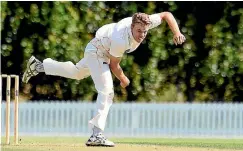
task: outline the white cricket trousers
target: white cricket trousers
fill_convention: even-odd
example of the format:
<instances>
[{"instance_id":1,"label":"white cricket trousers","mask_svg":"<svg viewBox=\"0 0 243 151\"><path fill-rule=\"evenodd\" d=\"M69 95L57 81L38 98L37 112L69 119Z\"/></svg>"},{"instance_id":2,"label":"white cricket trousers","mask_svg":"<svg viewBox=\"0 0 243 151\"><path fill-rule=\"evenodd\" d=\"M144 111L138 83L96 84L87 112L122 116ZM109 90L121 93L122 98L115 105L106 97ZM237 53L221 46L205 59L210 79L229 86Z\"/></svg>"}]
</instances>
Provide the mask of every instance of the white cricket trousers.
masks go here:
<instances>
[{"instance_id":1,"label":"white cricket trousers","mask_svg":"<svg viewBox=\"0 0 243 151\"><path fill-rule=\"evenodd\" d=\"M71 62L70 61L66 62L59 62L48 58L43 61L43 64L46 75L52 75L64 77L74 79L80 80L87 77L91 75L92 78L94 82L96 90L97 90L98 94L96 102L97 106L97 110L95 114L91 120L88 122L93 126L100 128L103 132L104 130L108 113L113 101L114 94L113 83L112 77L108 62L109 62L109 58L108 58L104 55L102 53L98 53L99 50L91 44L89 43L86 48L85 51L84 58L82 59L75 65Z\"/></svg>"}]
</instances>

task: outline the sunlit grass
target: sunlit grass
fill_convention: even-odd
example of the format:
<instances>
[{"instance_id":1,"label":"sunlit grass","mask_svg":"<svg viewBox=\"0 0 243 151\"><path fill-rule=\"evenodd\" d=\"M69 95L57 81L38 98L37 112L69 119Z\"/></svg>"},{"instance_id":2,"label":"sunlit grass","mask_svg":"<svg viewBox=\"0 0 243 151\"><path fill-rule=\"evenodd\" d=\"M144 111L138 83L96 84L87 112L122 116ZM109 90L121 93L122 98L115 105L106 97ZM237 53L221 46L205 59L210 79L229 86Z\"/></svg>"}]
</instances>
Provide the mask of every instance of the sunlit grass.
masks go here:
<instances>
[{"instance_id":1,"label":"sunlit grass","mask_svg":"<svg viewBox=\"0 0 243 151\"><path fill-rule=\"evenodd\" d=\"M176 139L168 138L109 138L113 141L118 145L128 144L129 145L135 144L142 145L154 145L163 146L182 147L186 147L207 148L225 149L234 150L243 150L243 139L190 139L180 138ZM17 145L13 145L13 138L11 138L11 144L9 145L4 145L5 139L6 138L2 138L2 151L47 151L52 150L54 151L69 150L71 151L84 148L88 149L84 145L88 138L74 137L20 137L19 140L19 144Z\"/></svg>"}]
</instances>

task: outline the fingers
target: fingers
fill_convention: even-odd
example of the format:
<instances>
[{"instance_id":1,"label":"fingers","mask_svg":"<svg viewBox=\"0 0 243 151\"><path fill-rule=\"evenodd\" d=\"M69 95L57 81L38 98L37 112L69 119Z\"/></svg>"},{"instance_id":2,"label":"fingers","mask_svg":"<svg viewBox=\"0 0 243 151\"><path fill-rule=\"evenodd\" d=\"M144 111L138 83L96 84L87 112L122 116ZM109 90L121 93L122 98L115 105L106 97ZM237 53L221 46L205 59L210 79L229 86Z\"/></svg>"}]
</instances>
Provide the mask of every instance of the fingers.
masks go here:
<instances>
[{"instance_id":1,"label":"fingers","mask_svg":"<svg viewBox=\"0 0 243 151\"><path fill-rule=\"evenodd\" d=\"M186 39L184 35L178 35L180 36L175 36L173 39L173 40L175 44L176 45L184 43Z\"/></svg>"},{"instance_id":2,"label":"fingers","mask_svg":"<svg viewBox=\"0 0 243 151\"><path fill-rule=\"evenodd\" d=\"M179 36L178 41L179 39L179 44L182 44L182 36Z\"/></svg>"},{"instance_id":3,"label":"fingers","mask_svg":"<svg viewBox=\"0 0 243 151\"><path fill-rule=\"evenodd\" d=\"M182 44L182 37L180 36L179 35L178 40L179 42L177 43Z\"/></svg>"},{"instance_id":4,"label":"fingers","mask_svg":"<svg viewBox=\"0 0 243 151\"><path fill-rule=\"evenodd\" d=\"M186 39L185 36L181 35L180 38L180 40L181 44L185 42Z\"/></svg>"},{"instance_id":5,"label":"fingers","mask_svg":"<svg viewBox=\"0 0 243 151\"><path fill-rule=\"evenodd\" d=\"M127 84L120 82L120 86L123 88L125 88L130 84Z\"/></svg>"},{"instance_id":6,"label":"fingers","mask_svg":"<svg viewBox=\"0 0 243 151\"><path fill-rule=\"evenodd\" d=\"M125 86L121 81L120 86L123 88L125 88Z\"/></svg>"},{"instance_id":7,"label":"fingers","mask_svg":"<svg viewBox=\"0 0 243 151\"><path fill-rule=\"evenodd\" d=\"M177 45L178 43L177 44L177 39L176 38L178 37L174 37L173 40L174 44Z\"/></svg>"},{"instance_id":8,"label":"fingers","mask_svg":"<svg viewBox=\"0 0 243 151\"><path fill-rule=\"evenodd\" d=\"M184 37L180 35L180 36L177 37L177 42L178 44L182 44L184 42L183 38Z\"/></svg>"},{"instance_id":9,"label":"fingers","mask_svg":"<svg viewBox=\"0 0 243 151\"><path fill-rule=\"evenodd\" d=\"M126 88L130 83L129 79L127 77L124 81L120 81L120 84L122 88Z\"/></svg>"}]
</instances>

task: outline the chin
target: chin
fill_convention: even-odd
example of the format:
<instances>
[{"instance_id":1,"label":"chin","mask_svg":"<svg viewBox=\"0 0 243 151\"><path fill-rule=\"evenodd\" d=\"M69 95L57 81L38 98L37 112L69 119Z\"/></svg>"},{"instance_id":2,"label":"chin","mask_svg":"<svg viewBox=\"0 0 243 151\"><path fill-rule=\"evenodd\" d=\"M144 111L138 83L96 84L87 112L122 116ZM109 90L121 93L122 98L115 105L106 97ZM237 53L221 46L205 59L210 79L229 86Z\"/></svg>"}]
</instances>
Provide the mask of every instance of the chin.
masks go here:
<instances>
[{"instance_id":1,"label":"chin","mask_svg":"<svg viewBox=\"0 0 243 151\"><path fill-rule=\"evenodd\" d=\"M138 40L140 39L136 40L139 44L140 43L145 39Z\"/></svg>"}]
</instances>

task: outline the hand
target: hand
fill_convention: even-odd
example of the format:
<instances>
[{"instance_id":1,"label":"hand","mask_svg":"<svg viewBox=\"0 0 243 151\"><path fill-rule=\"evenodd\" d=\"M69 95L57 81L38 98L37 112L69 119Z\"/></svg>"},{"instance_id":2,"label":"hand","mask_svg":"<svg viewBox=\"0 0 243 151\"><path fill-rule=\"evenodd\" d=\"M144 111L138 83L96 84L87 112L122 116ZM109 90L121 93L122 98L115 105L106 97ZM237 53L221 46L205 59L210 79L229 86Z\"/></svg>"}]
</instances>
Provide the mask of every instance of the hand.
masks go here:
<instances>
[{"instance_id":1,"label":"hand","mask_svg":"<svg viewBox=\"0 0 243 151\"><path fill-rule=\"evenodd\" d=\"M122 88L123 88L127 87L130 83L130 80L125 76L120 80L120 84Z\"/></svg>"},{"instance_id":2,"label":"hand","mask_svg":"<svg viewBox=\"0 0 243 151\"><path fill-rule=\"evenodd\" d=\"M175 34L173 37L173 40L175 44L176 45L184 43L186 39L184 35L180 33L179 34Z\"/></svg>"}]
</instances>

